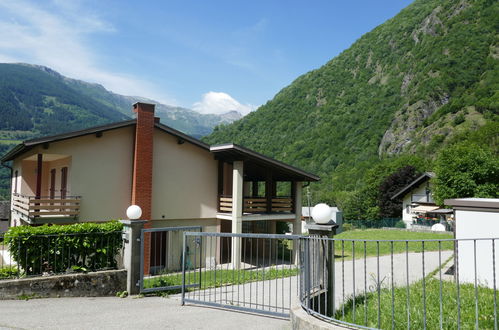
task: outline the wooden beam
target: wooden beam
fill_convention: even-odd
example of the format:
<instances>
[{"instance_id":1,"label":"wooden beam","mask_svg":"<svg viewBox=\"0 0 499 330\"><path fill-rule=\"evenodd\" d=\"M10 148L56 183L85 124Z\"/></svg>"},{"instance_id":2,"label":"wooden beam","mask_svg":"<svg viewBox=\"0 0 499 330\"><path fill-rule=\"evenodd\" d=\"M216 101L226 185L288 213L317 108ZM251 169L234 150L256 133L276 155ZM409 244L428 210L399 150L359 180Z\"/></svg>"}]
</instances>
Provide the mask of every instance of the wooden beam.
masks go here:
<instances>
[{"instance_id":1,"label":"wooden beam","mask_svg":"<svg viewBox=\"0 0 499 330\"><path fill-rule=\"evenodd\" d=\"M42 170L43 158L43 154L38 154L37 157L37 169L36 188L36 197L38 200L41 196L42 178Z\"/></svg>"}]
</instances>

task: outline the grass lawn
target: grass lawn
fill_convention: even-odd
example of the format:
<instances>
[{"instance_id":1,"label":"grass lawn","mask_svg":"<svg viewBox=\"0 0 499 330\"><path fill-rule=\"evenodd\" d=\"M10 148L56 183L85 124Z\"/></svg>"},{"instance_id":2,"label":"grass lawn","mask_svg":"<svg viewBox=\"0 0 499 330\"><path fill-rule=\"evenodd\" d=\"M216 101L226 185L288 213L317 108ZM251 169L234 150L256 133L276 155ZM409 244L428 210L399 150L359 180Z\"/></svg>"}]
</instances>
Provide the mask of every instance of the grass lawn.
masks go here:
<instances>
[{"instance_id":1,"label":"grass lawn","mask_svg":"<svg viewBox=\"0 0 499 330\"><path fill-rule=\"evenodd\" d=\"M337 310L335 318L343 321L384 329L392 328L393 323L395 329L407 329L407 291L406 287L394 289L394 319L392 324L392 293L390 288L380 289L380 326L378 327L378 292L369 293L365 296L358 296L355 300L355 320L352 307L353 303L352 299ZM442 281L442 329L456 329L458 312L457 305L457 289L455 283L451 281ZM437 279L431 278L426 280L426 329L440 329L440 283ZM461 321L461 329L475 329L475 290L473 284L461 284L459 288ZM494 290L484 287L478 287L478 315L479 329L494 329ZM409 292L410 329L424 329L424 317L422 280L409 287Z\"/></svg>"},{"instance_id":2,"label":"grass lawn","mask_svg":"<svg viewBox=\"0 0 499 330\"><path fill-rule=\"evenodd\" d=\"M186 274L186 285L190 284L199 283L199 278L201 274L201 289L211 288L229 285L242 284L257 281L274 279L278 278L294 276L298 274L298 269L294 266L290 266L290 268L270 268L255 270L210 270L199 272L201 271L191 271ZM151 288L167 286L176 286L182 284L182 273L176 273L145 279L144 282L144 288Z\"/></svg>"},{"instance_id":3,"label":"grass lawn","mask_svg":"<svg viewBox=\"0 0 499 330\"><path fill-rule=\"evenodd\" d=\"M354 230L346 231L333 237L336 239L342 239L335 242L335 254L337 258L345 257L351 259L355 252L355 258L363 258L365 253L367 257L372 256L377 256L379 246L379 255L387 255L391 253L393 244L393 253L401 253L406 252L406 248L410 252L421 252L423 249L423 242L370 242L362 240L428 240L449 239L453 238L452 234L446 233L416 232L401 230L368 229L366 230ZM424 251L438 251L439 247L443 250L452 250L454 245L453 241L444 241L439 244L439 242L424 242ZM348 241L350 240L361 240L359 241Z\"/></svg>"}]
</instances>

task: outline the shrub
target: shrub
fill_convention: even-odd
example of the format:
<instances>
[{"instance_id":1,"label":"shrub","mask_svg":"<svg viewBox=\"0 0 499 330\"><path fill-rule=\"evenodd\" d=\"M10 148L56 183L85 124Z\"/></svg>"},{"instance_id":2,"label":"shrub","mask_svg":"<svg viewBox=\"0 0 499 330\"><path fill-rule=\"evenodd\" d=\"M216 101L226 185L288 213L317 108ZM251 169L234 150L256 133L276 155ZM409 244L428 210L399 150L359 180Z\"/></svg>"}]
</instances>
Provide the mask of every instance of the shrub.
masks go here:
<instances>
[{"instance_id":1,"label":"shrub","mask_svg":"<svg viewBox=\"0 0 499 330\"><path fill-rule=\"evenodd\" d=\"M401 220L397 222L396 221L395 228L404 228L405 230L406 226L406 225L404 221L402 220Z\"/></svg>"},{"instance_id":2,"label":"shrub","mask_svg":"<svg viewBox=\"0 0 499 330\"><path fill-rule=\"evenodd\" d=\"M123 225L116 221L99 224L91 223L84 223L68 225L30 227L30 226L11 227L5 235L5 241L13 258L20 266L26 275L32 275L46 273L58 273L76 271L86 271L117 267L117 262L115 258L122 246L121 232Z\"/></svg>"}]
</instances>

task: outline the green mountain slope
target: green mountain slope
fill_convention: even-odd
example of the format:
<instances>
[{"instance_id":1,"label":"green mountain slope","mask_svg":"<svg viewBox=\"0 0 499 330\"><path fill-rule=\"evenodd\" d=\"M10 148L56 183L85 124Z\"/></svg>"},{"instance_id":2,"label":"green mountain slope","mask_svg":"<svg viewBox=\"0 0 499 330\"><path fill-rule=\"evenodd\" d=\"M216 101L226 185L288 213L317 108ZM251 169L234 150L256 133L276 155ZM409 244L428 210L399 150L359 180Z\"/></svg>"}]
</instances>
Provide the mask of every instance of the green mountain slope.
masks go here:
<instances>
[{"instance_id":1,"label":"green mountain slope","mask_svg":"<svg viewBox=\"0 0 499 330\"><path fill-rule=\"evenodd\" d=\"M365 184L364 172L385 158L408 154L431 158L437 150L473 131L479 130L487 123L497 123L499 103L499 2L484 0L471 1L417 0L396 16L363 36L349 48L320 68L300 76L290 85L280 91L272 100L244 118L229 125L218 127L205 141L211 143L235 142L321 175L323 181L313 189L321 191L354 191Z\"/></svg>"}]
</instances>

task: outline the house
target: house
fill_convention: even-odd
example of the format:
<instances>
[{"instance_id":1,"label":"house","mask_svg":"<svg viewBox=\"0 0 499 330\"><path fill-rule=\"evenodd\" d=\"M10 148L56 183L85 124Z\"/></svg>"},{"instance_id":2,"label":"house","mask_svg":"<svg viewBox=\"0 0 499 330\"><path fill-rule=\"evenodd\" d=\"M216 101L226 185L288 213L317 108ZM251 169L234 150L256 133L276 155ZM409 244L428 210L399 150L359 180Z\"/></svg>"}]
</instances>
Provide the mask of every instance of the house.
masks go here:
<instances>
[{"instance_id":1,"label":"house","mask_svg":"<svg viewBox=\"0 0 499 330\"><path fill-rule=\"evenodd\" d=\"M330 207L331 211L331 221L332 221L339 226L338 227L335 232L336 234L340 234L342 231L343 217L343 213L336 207ZM310 224L314 224L315 223L313 219L310 215L312 211L313 207L302 207L302 232L306 232L307 231L306 226Z\"/></svg>"},{"instance_id":2,"label":"house","mask_svg":"<svg viewBox=\"0 0 499 330\"><path fill-rule=\"evenodd\" d=\"M63 134L26 141L15 147L1 158L2 165L12 161L12 196L11 200L12 226L52 223L61 224L89 221L93 222L124 218L127 207L133 203L142 207L142 218L148 221L146 227L202 226L203 231L240 233L249 232L274 233L277 220L293 223L294 233L301 233L302 185L307 182L318 181L319 177L235 144L226 144L212 146L160 123L154 116L154 104L136 103L133 107L136 119L111 124Z\"/></svg>"},{"instance_id":3,"label":"house","mask_svg":"<svg viewBox=\"0 0 499 330\"><path fill-rule=\"evenodd\" d=\"M457 246L458 256L459 278L461 282L475 283L475 281L490 288L494 288L499 285L498 280L495 275L495 265L499 264L499 256L495 251L498 242L499 234L499 199L489 198L459 198L455 199L447 199L443 202L452 207L455 214L455 238L459 240Z\"/></svg>"},{"instance_id":4,"label":"house","mask_svg":"<svg viewBox=\"0 0 499 330\"><path fill-rule=\"evenodd\" d=\"M8 230L9 226L10 205L10 201L0 201L0 233L6 232Z\"/></svg>"},{"instance_id":5,"label":"house","mask_svg":"<svg viewBox=\"0 0 499 330\"><path fill-rule=\"evenodd\" d=\"M439 208L435 203L432 196L431 189L432 188L431 179L436 175L432 172L424 172L424 173L399 191L390 198L394 200L402 199L402 219L405 223L407 228L430 227L437 223L446 223L452 213L452 210Z\"/></svg>"}]
</instances>

